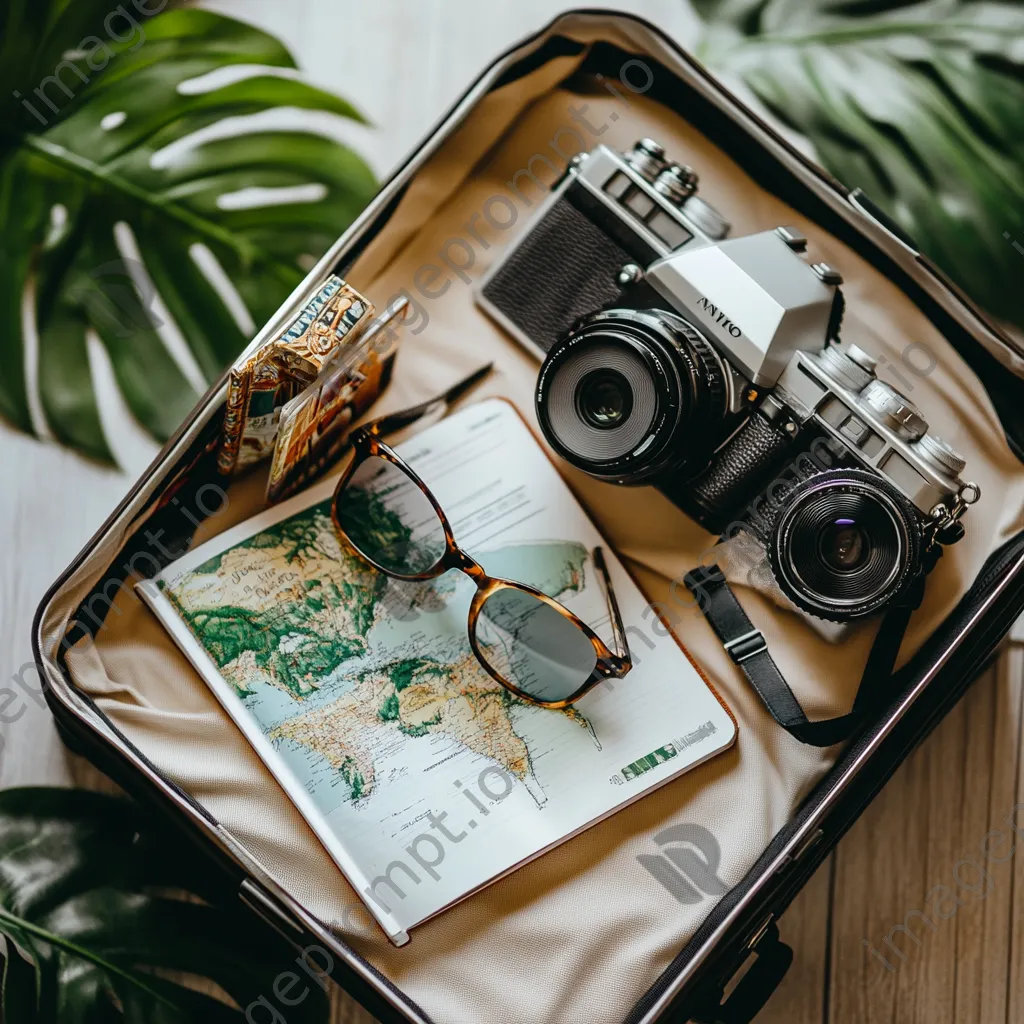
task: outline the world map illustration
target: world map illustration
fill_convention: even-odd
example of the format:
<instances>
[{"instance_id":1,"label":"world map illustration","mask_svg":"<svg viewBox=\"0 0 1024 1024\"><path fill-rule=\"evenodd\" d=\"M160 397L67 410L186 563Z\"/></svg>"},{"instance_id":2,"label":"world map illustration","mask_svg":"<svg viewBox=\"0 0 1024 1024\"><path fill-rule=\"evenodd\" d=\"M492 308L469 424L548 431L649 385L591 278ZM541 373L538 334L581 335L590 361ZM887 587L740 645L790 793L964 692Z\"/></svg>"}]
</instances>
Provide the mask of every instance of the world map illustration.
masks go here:
<instances>
[{"instance_id":1,"label":"world map illustration","mask_svg":"<svg viewBox=\"0 0 1024 1024\"><path fill-rule=\"evenodd\" d=\"M343 546L331 520L329 499L288 517L193 568L160 584L190 629L249 712L325 812L344 802L357 809L366 807L391 776L382 776L381 763L395 764L403 746L431 736L491 761L523 783L539 805L546 799L532 766L535 754L524 703L489 677L470 649L465 627L474 585L464 575L452 572L424 584L389 580ZM524 582L562 600L584 589L588 552L581 543L556 540L504 545L479 556L489 574ZM392 539L407 529L392 513L378 505L367 510L371 520ZM590 734L596 747L601 747L588 720L572 707L560 712Z\"/></svg>"}]
</instances>

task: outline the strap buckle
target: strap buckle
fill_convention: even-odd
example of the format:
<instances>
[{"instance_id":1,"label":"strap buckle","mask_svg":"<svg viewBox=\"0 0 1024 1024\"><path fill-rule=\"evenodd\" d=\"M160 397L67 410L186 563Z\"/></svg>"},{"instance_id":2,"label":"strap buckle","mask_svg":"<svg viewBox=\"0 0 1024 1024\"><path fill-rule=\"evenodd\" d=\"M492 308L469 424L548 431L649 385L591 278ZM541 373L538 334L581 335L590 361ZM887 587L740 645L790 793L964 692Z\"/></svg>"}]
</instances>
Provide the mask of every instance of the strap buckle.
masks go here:
<instances>
[{"instance_id":1,"label":"strap buckle","mask_svg":"<svg viewBox=\"0 0 1024 1024\"><path fill-rule=\"evenodd\" d=\"M724 643L724 647L736 665L741 664L750 658L767 650L767 645L764 637L760 630L754 629L749 632Z\"/></svg>"}]
</instances>

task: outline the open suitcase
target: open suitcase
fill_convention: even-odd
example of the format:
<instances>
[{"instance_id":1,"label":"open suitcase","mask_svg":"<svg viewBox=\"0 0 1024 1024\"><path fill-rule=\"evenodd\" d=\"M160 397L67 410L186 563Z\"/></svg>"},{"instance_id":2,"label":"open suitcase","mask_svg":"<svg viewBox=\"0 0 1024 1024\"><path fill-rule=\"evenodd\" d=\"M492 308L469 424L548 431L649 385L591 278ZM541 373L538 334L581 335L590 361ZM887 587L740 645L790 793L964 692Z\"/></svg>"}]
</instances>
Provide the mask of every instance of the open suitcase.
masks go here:
<instances>
[{"instance_id":1,"label":"open suitcase","mask_svg":"<svg viewBox=\"0 0 1024 1024\"><path fill-rule=\"evenodd\" d=\"M537 153L562 168L575 152L601 142L622 150L648 135L701 175L701 193L730 218L736 235L796 223L815 256L843 270L847 306L844 334L897 366L910 345L927 347L935 366L914 379L914 400L966 456L984 497L968 516L966 534L933 571L881 706L847 746L805 746L776 725L699 613L675 622L688 648L739 720L735 747L415 930L412 944L400 950L351 923L353 893L298 815L170 640L122 583L159 536L162 551L241 521L261 506L262 472L232 482L228 512L202 521L226 391L223 379L210 392L43 601L32 637L54 715L66 742L201 845L239 898L302 949L330 962L335 980L383 1021L629 1024L688 1019L735 1024L752 1020L781 979L793 955L779 940L777 918L900 763L964 693L1024 607L1024 352L921 256L861 192L852 192L814 165L653 26L623 14L581 11L565 15L490 66L446 115L254 341L251 351L293 317L305 293L336 271L379 303L405 289L414 308L381 409L401 408L443 390L467 370L493 358L499 371L486 386L531 416L537 363L474 304L472 285L529 219ZM664 615L682 616L678 584L713 539L653 490L613 487L566 468L567 481ZM842 656L787 613L754 596L749 607L812 719L842 715L852 703L871 641L870 627L845 642ZM418 267L442 263L451 285L428 299ZM497 193L506 196L502 228L475 217ZM571 115L586 105L586 125Z\"/></svg>"}]
</instances>

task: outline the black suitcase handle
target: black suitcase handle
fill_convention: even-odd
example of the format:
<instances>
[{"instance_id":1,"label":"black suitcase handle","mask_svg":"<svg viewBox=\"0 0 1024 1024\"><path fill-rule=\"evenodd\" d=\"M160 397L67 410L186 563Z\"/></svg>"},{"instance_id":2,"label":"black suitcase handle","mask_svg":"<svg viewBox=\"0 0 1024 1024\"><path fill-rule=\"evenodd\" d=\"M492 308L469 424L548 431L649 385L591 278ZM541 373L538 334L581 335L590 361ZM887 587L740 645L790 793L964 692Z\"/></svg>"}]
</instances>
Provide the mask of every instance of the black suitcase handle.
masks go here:
<instances>
[{"instance_id":1,"label":"black suitcase handle","mask_svg":"<svg viewBox=\"0 0 1024 1024\"><path fill-rule=\"evenodd\" d=\"M722 989L691 1018L697 1024L750 1024L763 1008L772 994L779 986L792 963L794 956L792 948L781 941L777 925L773 919L769 924L753 949L755 959L729 996L722 1000Z\"/></svg>"}]
</instances>

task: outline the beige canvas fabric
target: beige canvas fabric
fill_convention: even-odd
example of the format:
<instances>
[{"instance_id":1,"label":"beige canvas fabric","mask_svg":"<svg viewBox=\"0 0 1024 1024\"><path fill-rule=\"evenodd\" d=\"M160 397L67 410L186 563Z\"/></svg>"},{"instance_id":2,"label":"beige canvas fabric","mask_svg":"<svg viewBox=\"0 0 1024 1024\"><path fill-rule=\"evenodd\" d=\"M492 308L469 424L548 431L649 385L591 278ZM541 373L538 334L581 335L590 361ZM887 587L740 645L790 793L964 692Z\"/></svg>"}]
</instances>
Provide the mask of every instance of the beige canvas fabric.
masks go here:
<instances>
[{"instance_id":1,"label":"beige canvas fabric","mask_svg":"<svg viewBox=\"0 0 1024 1024\"><path fill-rule=\"evenodd\" d=\"M691 936L719 897L680 904L636 859L659 851L653 837L673 823L694 823L711 830L722 853L717 874L726 885L736 885L837 755L802 745L775 725L697 613L675 599L688 596L674 581L695 565L714 540L651 488L627 489L599 483L561 464L565 478L739 720L739 740L730 750L414 931L411 945L397 950L367 924L352 891L279 787L146 608L123 594L94 646L75 649L67 658L73 679L161 771L207 808L297 899L421 1005L434 1020L448 1024L536 1024L540 1021L617 1024ZM589 123L607 126L599 141L623 148L647 133L702 173L702 195L729 215L736 234L792 223L810 236L812 255L842 269L846 279L845 337L901 368L901 354L912 342L935 359L931 373L914 377L911 395L938 432L963 453L984 497L967 518L967 537L941 560L905 641L902 659L914 651L954 605L993 548L1023 525L1024 469L1009 451L993 409L976 378L952 348L897 289L846 247L757 186L757 167L741 169L674 115L636 96L627 107L603 90L583 96L550 87L563 70L547 65L540 75L494 94L413 184L385 232L347 276L378 303L410 287L418 309L399 353L394 382L375 414L433 395L486 360L498 369L476 395L504 394L534 423L532 395L538 365L475 307L469 286L455 276L443 295L425 301L414 288L419 267L434 263L449 238L471 238L466 227L495 194L516 200L517 222L500 232L477 217L475 227L489 246L474 242L474 279L522 228L529 212L506 184L540 150L557 161L548 145L560 129L575 126L569 107L586 103ZM795 617L747 590L742 600L811 718L848 711L875 628L867 624L837 650ZM202 527L206 537L258 510L264 482L259 472L231 487L229 508ZM653 614L630 627L633 651L643 659L643 632L662 628ZM437 794L437 811L444 810L455 794ZM574 153L572 137L563 131L563 149Z\"/></svg>"}]
</instances>

